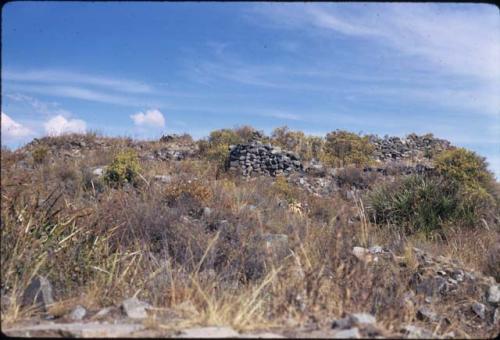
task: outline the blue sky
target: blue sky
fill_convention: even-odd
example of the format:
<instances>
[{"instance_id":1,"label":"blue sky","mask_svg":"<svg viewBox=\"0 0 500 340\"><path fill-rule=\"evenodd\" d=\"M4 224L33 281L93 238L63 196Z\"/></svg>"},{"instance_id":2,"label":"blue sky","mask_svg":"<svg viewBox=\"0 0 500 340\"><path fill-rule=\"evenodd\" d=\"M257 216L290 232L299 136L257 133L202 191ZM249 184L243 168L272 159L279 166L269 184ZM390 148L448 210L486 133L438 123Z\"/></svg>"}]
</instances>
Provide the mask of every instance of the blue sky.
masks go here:
<instances>
[{"instance_id":1,"label":"blue sky","mask_svg":"<svg viewBox=\"0 0 500 340\"><path fill-rule=\"evenodd\" d=\"M321 135L336 129L403 136L411 132L422 133L430 132L476 151L487 158L498 178L500 171L500 17L498 8L490 5L467 4L258 3L157 3L11 2L2 7L2 144L17 147L37 136L75 131L96 130L108 135L130 136L136 138L158 138L161 134L187 132L197 138L205 136L213 129L249 124L270 133L274 127L286 125L310 134Z\"/></svg>"}]
</instances>

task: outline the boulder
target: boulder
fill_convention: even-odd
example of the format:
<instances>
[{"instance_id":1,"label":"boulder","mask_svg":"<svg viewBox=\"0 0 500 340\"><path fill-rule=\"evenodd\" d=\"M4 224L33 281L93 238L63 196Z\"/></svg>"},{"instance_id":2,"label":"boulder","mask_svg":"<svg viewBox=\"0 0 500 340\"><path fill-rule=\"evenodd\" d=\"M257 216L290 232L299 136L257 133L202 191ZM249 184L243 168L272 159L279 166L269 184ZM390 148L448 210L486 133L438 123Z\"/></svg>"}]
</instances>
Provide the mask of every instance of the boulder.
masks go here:
<instances>
[{"instance_id":1,"label":"boulder","mask_svg":"<svg viewBox=\"0 0 500 340\"><path fill-rule=\"evenodd\" d=\"M433 338L433 333L425 329L412 325L407 325L403 327L402 332L407 338L412 339L429 339Z\"/></svg>"},{"instance_id":2,"label":"boulder","mask_svg":"<svg viewBox=\"0 0 500 340\"><path fill-rule=\"evenodd\" d=\"M288 236L284 234L264 234L262 237L266 251L270 255L276 260L279 261L286 257L289 253L288 240Z\"/></svg>"},{"instance_id":3,"label":"boulder","mask_svg":"<svg viewBox=\"0 0 500 340\"><path fill-rule=\"evenodd\" d=\"M48 280L48 279L42 276L38 275L32 279L30 283L25 290L23 294L22 301L22 307L34 306L43 310L46 311L48 306L54 303L52 286Z\"/></svg>"},{"instance_id":4,"label":"boulder","mask_svg":"<svg viewBox=\"0 0 500 340\"><path fill-rule=\"evenodd\" d=\"M475 314L481 319L484 320L486 316L486 307L485 305L481 303L476 302L472 304L472 309Z\"/></svg>"},{"instance_id":5,"label":"boulder","mask_svg":"<svg viewBox=\"0 0 500 340\"><path fill-rule=\"evenodd\" d=\"M438 322L440 319L436 313L430 309L426 307L423 307L419 308L416 315L419 320L423 321Z\"/></svg>"},{"instance_id":6,"label":"boulder","mask_svg":"<svg viewBox=\"0 0 500 340\"><path fill-rule=\"evenodd\" d=\"M102 167L97 167L92 170L92 174L95 176L99 176L99 177L103 175L104 173L104 168Z\"/></svg>"},{"instance_id":7,"label":"boulder","mask_svg":"<svg viewBox=\"0 0 500 340\"><path fill-rule=\"evenodd\" d=\"M168 175L155 175L153 178L154 180L159 181L163 183L170 183L172 181L172 177Z\"/></svg>"},{"instance_id":8,"label":"boulder","mask_svg":"<svg viewBox=\"0 0 500 340\"><path fill-rule=\"evenodd\" d=\"M69 316L70 319L75 321L79 321L83 319L86 315L87 314L87 310L82 306L81 305L77 305L72 311Z\"/></svg>"},{"instance_id":9,"label":"boulder","mask_svg":"<svg viewBox=\"0 0 500 340\"><path fill-rule=\"evenodd\" d=\"M355 328L345 329L347 330L342 330L333 334L332 338L335 339L354 339L361 338L361 336L358 328L354 327Z\"/></svg>"},{"instance_id":10,"label":"boulder","mask_svg":"<svg viewBox=\"0 0 500 340\"><path fill-rule=\"evenodd\" d=\"M212 209L208 207L204 207L203 210L202 215L206 218L210 217L212 215L213 209Z\"/></svg>"},{"instance_id":11,"label":"boulder","mask_svg":"<svg viewBox=\"0 0 500 340\"><path fill-rule=\"evenodd\" d=\"M500 300L500 286L496 284L492 285L491 285L488 290L488 302L492 304L499 304Z\"/></svg>"},{"instance_id":12,"label":"boulder","mask_svg":"<svg viewBox=\"0 0 500 340\"><path fill-rule=\"evenodd\" d=\"M333 329L344 329L351 328L355 326L364 325L376 325L376 319L373 315L366 313L355 313L347 316L341 319L333 321L332 326Z\"/></svg>"},{"instance_id":13,"label":"boulder","mask_svg":"<svg viewBox=\"0 0 500 340\"><path fill-rule=\"evenodd\" d=\"M125 300L122 302L121 307L124 312L129 318L134 319L145 319L147 316L147 309L152 307L148 303L141 301L134 297Z\"/></svg>"},{"instance_id":14,"label":"boulder","mask_svg":"<svg viewBox=\"0 0 500 340\"><path fill-rule=\"evenodd\" d=\"M213 326L215 327L206 327L192 328L183 330L179 336L181 338L235 338L239 336L239 333L233 329L229 327Z\"/></svg>"},{"instance_id":15,"label":"boulder","mask_svg":"<svg viewBox=\"0 0 500 340\"><path fill-rule=\"evenodd\" d=\"M103 337L107 338L126 337L145 328L143 325L139 324L115 323L101 323L97 322L85 323L81 322L71 323L54 323L44 323L36 325L16 327L17 328L3 329L2 331L9 336L34 337L41 337L46 336L47 332L61 336L66 337L98 338Z\"/></svg>"}]
</instances>

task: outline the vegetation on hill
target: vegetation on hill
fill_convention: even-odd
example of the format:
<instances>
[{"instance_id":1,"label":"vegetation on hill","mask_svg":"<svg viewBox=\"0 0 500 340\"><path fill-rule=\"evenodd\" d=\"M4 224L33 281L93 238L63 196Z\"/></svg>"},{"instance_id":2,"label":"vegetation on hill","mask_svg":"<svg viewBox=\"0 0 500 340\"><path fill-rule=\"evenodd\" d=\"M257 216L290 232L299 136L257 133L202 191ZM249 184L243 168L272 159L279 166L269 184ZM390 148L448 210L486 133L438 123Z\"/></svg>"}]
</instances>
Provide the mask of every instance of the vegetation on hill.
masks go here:
<instances>
[{"instance_id":1,"label":"vegetation on hill","mask_svg":"<svg viewBox=\"0 0 500 340\"><path fill-rule=\"evenodd\" d=\"M164 160L154 156L161 145L157 142L137 142L129 139L74 135L45 138L16 151L1 150L1 292L11 300L1 308L3 325L37 313L21 306L20 301L24 290L35 274L43 274L52 282L57 303L48 311L56 316L65 315L67 302L79 303L90 309L117 304L126 297L137 296L161 310L189 311L186 315L192 324L229 324L238 329L258 328L289 323L301 326L312 320L332 320L348 313L362 311L374 314L380 323L395 331L416 320L416 308L425 300L417 291L413 303L406 302L419 266L415 246L438 256L450 257L475 270L477 277L493 276L497 281L500 256L496 247L500 233L498 206L498 186L481 158L467 150L457 149L442 152L433 161L435 172L422 174L364 174L363 166L372 163L372 148L367 137L341 131L332 132L323 139L280 127L269 138L249 127L213 131L207 140L164 138L160 148L177 148L179 143L197 151L179 160ZM325 162L325 175L291 174L290 178L265 176L243 177L224 171L229 145L247 142L255 138L297 153L305 163L313 158ZM493 336L498 329L490 325L494 310L487 309L488 319L464 322L472 301L484 301L483 292L475 286L461 286L457 293L427 304L450 320L435 331L441 335L453 330L457 336ZM372 264L353 255L353 247L382 246L390 258ZM318 187L333 186L328 194L306 191L300 179L316 183ZM436 329L436 324L421 322L428 328ZM152 317L150 323L161 322Z\"/></svg>"}]
</instances>

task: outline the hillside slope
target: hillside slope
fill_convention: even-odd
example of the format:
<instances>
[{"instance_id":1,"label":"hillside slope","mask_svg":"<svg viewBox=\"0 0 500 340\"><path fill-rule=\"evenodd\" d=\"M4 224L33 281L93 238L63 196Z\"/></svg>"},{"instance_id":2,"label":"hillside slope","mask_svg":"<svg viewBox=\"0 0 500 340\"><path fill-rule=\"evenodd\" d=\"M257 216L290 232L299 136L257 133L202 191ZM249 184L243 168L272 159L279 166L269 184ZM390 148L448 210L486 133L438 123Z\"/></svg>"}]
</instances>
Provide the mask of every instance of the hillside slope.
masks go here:
<instances>
[{"instance_id":1,"label":"hillside slope","mask_svg":"<svg viewBox=\"0 0 500 340\"><path fill-rule=\"evenodd\" d=\"M289 337L492 337L500 333L500 251L499 188L481 157L429 135L403 138L360 136L343 131L332 132L323 139L279 128L270 136L247 127L214 131L207 140L194 141L188 136L165 136L157 141L139 141L88 134L41 138L15 151L1 150L1 295L2 331L9 335L146 336L196 336L196 326L223 326L227 328L200 330L216 336L269 333ZM104 321L117 321L119 326L112 326Z\"/></svg>"}]
</instances>

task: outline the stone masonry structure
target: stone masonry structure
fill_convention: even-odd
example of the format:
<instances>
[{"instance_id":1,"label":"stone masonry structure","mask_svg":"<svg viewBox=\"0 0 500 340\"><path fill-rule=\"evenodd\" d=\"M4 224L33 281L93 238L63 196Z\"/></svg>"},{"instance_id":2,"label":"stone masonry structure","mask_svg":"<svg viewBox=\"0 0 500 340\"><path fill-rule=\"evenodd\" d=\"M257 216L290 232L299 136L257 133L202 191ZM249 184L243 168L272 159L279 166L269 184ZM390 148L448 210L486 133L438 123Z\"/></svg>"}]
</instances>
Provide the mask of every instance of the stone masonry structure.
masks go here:
<instances>
[{"instance_id":1,"label":"stone masonry structure","mask_svg":"<svg viewBox=\"0 0 500 340\"><path fill-rule=\"evenodd\" d=\"M293 171L303 171L303 166L298 156L292 152L282 150L278 147L274 147L269 144L263 144L259 141L252 141L248 144L231 145L229 148L229 161L227 165L230 171L239 171L242 175L247 176L253 174L264 174L274 176L280 174L287 175Z\"/></svg>"},{"instance_id":2,"label":"stone masonry structure","mask_svg":"<svg viewBox=\"0 0 500 340\"><path fill-rule=\"evenodd\" d=\"M441 151L450 148L450 142L442 139L435 138L431 135L427 135L419 136L415 134L409 134L406 138L390 137L381 138L377 136L370 136L370 141L375 145L375 158L381 161L392 160L399 160L412 158L429 158L435 152Z\"/></svg>"}]
</instances>

